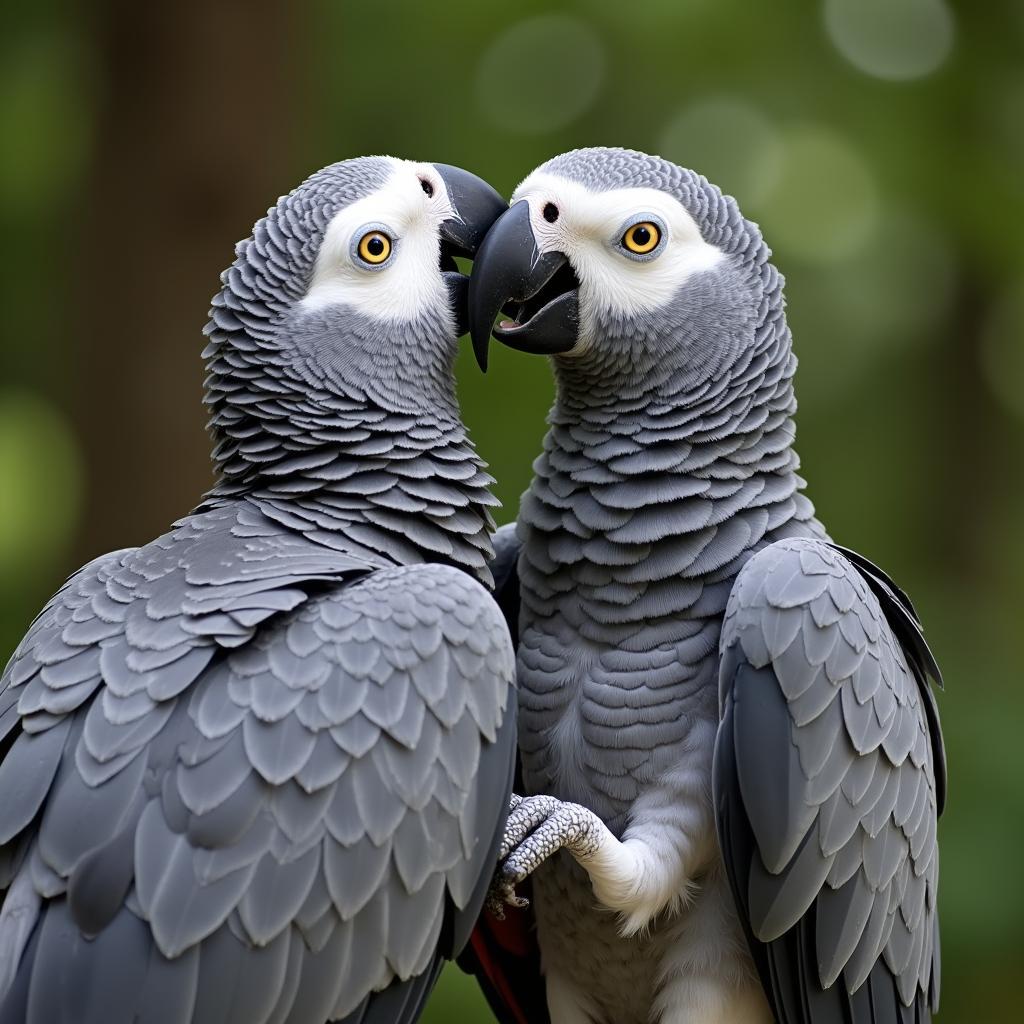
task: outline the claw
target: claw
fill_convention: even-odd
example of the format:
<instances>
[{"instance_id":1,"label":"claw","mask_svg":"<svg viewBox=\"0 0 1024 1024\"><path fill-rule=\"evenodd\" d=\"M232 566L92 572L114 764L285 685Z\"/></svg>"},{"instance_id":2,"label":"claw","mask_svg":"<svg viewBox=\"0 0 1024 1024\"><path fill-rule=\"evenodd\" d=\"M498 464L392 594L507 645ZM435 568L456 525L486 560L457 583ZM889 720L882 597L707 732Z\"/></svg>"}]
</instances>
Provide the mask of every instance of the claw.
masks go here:
<instances>
[{"instance_id":1,"label":"claw","mask_svg":"<svg viewBox=\"0 0 1024 1024\"><path fill-rule=\"evenodd\" d=\"M485 901L486 909L499 920L505 920L505 907L510 906L517 909L525 909L530 905L527 898L518 896L515 892L515 882L510 880L506 875L503 867L499 867L493 879Z\"/></svg>"},{"instance_id":2,"label":"claw","mask_svg":"<svg viewBox=\"0 0 1024 1024\"><path fill-rule=\"evenodd\" d=\"M489 891L485 901L485 910L499 921L505 920L504 899L499 893L493 889Z\"/></svg>"}]
</instances>

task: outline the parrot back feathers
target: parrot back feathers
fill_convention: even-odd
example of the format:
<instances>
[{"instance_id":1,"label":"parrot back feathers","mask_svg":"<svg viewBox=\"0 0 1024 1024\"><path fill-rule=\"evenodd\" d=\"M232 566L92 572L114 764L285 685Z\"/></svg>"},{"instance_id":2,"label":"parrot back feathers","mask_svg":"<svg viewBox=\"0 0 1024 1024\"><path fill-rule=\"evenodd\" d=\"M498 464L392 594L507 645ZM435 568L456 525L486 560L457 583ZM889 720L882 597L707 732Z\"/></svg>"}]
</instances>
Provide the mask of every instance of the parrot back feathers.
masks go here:
<instances>
[{"instance_id":1,"label":"parrot back feathers","mask_svg":"<svg viewBox=\"0 0 1024 1024\"><path fill-rule=\"evenodd\" d=\"M246 505L209 509L145 548L106 556L75 575L36 621L5 673L2 697L8 728L0 775L7 797L0 811L9 893L0 934L13 948L0 1021L213 1023L410 1022L416 1018L444 960L461 951L483 902L508 803L515 752L512 646L500 610L482 585L457 568L425 564L401 566L329 549L279 528Z\"/></svg>"}]
</instances>

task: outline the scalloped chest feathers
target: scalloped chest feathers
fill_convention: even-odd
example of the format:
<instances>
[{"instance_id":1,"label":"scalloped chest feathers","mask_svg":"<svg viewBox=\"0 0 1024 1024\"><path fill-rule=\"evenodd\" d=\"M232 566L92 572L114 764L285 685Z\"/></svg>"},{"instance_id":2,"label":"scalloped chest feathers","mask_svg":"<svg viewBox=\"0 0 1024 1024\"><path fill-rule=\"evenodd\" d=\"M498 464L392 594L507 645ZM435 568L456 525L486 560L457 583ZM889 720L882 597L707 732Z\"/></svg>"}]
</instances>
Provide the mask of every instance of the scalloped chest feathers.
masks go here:
<instances>
[{"instance_id":1,"label":"scalloped chest feathers","mask_svg":"<svg viewBox=\"0 0 1024 1024\"><path fill-rule=\"evenodd\" d=\"M550 449L537 463L538 474L523 500L519 524L523 545L519 562L522 601L518 658L520 748L526 790L582 803L600 815L617 835L625 828L628 812L640 794L688 756L707 759L710 774L711 746L704 739L718 721L718 644L723 614L734 579L752 553L784 536L817 536L823 533L789 463L781 471L707 482L698 498L686 494L694 479L683 474L657 476L653 486L660 496L626 511L600 503L608 488L575 486L565 475L550 470Z\"/></svg>"},{"instance_id":2,"label":"scalloped chest feathers","mask_svg":"<svg viewBox=\"0 0 1024 1024\"><path fill-rule=\"evenodd\" d=\"M524 780L529 793L543 792L584 804L601 816L618 836L625 827L627 813L639 795L676 764L694 725L717 718L717 647L721 624L721 614L689 619L675 618L670 627L640 625L631 630L614 629L614 641L595 641L587 602L567 600L564 612L546 619L524 612L517 663L520 694L519 731Z\"/></svg>"}]
</instances>

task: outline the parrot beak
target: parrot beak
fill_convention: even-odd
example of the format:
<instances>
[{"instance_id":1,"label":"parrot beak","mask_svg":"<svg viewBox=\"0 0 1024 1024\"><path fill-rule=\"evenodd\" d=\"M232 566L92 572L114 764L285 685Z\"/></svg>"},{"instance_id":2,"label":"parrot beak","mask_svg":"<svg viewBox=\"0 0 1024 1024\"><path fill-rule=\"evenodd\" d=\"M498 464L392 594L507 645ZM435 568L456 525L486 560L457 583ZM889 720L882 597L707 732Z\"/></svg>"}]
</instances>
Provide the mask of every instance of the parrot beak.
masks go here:
<instances>
[{"instance_id":1,"label":"parrot beak","mask_svg":"<svg viewBox=\"0 0 1024 1024\"><path fill-rule=\"evenodd\" d=\"M505 200L484 180L456 166L435 162L434 166L446 187L454 215L441 223L439 230L441 242L440 267L456 319L457 332L460 337L468 331L467 303L469 278L460 272L455 261L456 256L474 258L490 227L508 209Z\"/></svg>"},{"instance_id":2,"label":"parrot beak","mask_svg":"<svg viewBox=\"0 0 1024 1024\"><path fill-rule=\"evenodd\" d=\"M548 355L570 351L578 341L578 281L564 254L556 251L539 253L530 221L530 210L527 201L521 200L508 209L493 225L480 247L469 283L469 321L474 350L481 369L486 372L490 336L517 350ZM506 305L511 319L494 326L495 317Z\"/></svg>"}]
</instances>

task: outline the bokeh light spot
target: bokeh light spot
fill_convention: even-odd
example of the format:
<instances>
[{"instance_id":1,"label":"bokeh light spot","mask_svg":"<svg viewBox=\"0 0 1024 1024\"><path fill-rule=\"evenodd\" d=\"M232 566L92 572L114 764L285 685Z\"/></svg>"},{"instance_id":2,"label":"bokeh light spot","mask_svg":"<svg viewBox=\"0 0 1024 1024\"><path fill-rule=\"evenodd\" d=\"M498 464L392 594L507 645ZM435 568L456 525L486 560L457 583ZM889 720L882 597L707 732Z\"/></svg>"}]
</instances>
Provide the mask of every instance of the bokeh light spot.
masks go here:
<instances>
[{"instance_id":1,"label":"bokeh light spot","mask_svg":"<svg viewBox=\"0 0 1024 1024\"><path fill-rule=\"evenodd\" d=\"M735 196L741 205L759 202L778 180L782 156L779 133L770 121L752 105L728 96L712 96L693 103L678 112L665 127L659 142L660 153L667 159L699 171L725 191Z\"/></svg>"},{"instance_id":2,"label":"bokeh light spot","mask_svg":"<svg viewBox=\"0 0 1024 1024\"><path fill-rule=\"evenodd\" d=\"M870 169L858 151L846 139L821 126L802 126L784 132L777 184L769 191L760 207L759 214L768 243L788 255L813 263L844 259L857 251L872 234L877 224L878 198L876 183Z\"/></svg>"},{"instance_id":3,"label":"bokeh light spot","mask_svg":"<svg viewBox=\"0 0 1024 1024\"><path fill-rule=\"evenodd\" d=\"M824 19L827 32L836 49L857 69L872 76L889 80L908 80L922 77L935 71L949 55L954 41L955 27L952 13L945 0L824 0Z\"/></svg>"},{"instance_id":4,"label":"bokeh light spot","mask_svg":"<svg viewBox=\"0 0 1024 1024\"><path fill-rule=\"evenodd\" d=\"M0 572L19 575L31 567L40 570L60 557L76 525L81 497L81 463L77 443L65 419L57 409L44 399L29 392L0 391L0 517Z\"/></svg>"},{"instance_id":5,"label":"bokeh light spot","mask_svg":"<svg viewBox=\"0 0 1024 1024\"><path fill-rule=\"evenodd\" d=\"M477 97L483 111L502 129L525 134L541 134L564 126L583 114L596 99L605 75L605 57L602 42L594 31L581 19L561 14L550 14L530 18L515 25L498 36L481 57L477 78Z\"/></svg>"}]
</instances>

